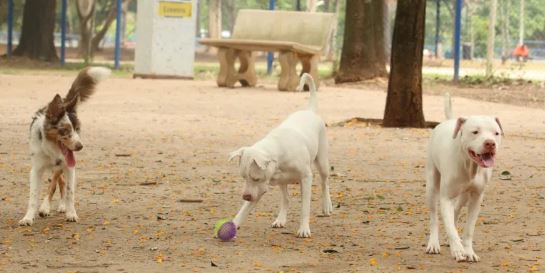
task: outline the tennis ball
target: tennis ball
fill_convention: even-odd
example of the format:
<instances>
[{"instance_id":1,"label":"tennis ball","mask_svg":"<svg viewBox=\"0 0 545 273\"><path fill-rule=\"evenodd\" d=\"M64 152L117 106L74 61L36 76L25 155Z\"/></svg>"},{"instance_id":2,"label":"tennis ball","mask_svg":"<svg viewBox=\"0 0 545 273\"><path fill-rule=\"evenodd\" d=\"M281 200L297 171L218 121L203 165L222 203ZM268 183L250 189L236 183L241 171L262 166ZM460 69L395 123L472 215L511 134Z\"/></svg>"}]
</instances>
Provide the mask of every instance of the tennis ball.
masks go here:
<instances>
[{"instance_id":1,"label":"tennis ball","mask_svg":"<svg viewBox=\"0 0 545 273\"><path fill-rule=\"evenodd\" d=\"M217 221L214 228L214 236L219 239L223 241L229 241L233 239L236 235L237 228L235 224L231 221L227 219L222 219L218 221Z\"/></svg>"}]
</instances>

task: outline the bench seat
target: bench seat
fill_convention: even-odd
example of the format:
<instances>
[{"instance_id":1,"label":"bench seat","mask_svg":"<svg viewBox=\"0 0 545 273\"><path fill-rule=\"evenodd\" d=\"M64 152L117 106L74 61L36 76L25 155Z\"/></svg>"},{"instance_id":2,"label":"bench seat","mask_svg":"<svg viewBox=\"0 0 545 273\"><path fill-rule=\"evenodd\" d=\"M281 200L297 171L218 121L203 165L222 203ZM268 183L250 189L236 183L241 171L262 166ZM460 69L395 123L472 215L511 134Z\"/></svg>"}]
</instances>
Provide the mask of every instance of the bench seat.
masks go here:
<instances>
[{"instance_id":1,"label":"bench seat","mask_svg":"<svg viewBox=\"0 0 545 273\"><path fill-rule=\"evenodd\" d=\"M201 44L218 48L218 57L220 65L217 81L218 86L229 87L233 88L238 81L244 86L255 86L257 82L255 67L254 51L272 51L279 52L279 60L281 72L278 82L278 89L284 91L295 91L299 81L299 75L296 68L298 63L302 64L302 73L308 73L312 75L318 87L319 86L318 69L319 58L327 42L334 19L333 13L319 13L284 11L246 10L240 10L235 23L232 39L200 39ZM238 59L240 64L238 69L235 68L235 63Z\"/></svg>"}]
</instances>

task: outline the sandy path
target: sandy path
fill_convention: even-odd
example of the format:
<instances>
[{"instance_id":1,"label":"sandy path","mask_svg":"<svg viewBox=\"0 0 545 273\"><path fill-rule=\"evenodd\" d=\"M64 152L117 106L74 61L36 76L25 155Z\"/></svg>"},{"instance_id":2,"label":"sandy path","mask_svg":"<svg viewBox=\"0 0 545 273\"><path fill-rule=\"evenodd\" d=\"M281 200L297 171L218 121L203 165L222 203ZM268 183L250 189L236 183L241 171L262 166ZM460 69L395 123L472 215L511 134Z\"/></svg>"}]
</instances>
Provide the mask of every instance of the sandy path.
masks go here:
<instances>
[{"instance_id":1,"label":"sandy path","mask_svg":"<svg viewBox=\"0 0 545 273\"><path fill-rule=\"evenodd\" d=\"M266 194L246 224L240 230L235 242L223 243L211 238L213 223L218 219L234 215L241 203L241 185L236 165L226 161L229 152L241 146L252 144L291 112L305 105L308 93L279 93L271 86L249 89L217 89L213 82L112 79L101 85L97 93L80 111L83 127L84 150L78 154L78 176L77 207L81 222L67 224L57 212L47 219L37 219L33 227L17 227L16 222L23 216L28 196L28 127L32 113L51 99L55 92L65 93L73 78L53 74L36 76L0 75L0 271L19 272L313 272L459 272L468 269L478 272L545 270L545 220L544 155L545 111L455 98L454 113L492 113L500 117L507 133L493 181L487 190L480 220L477 227L475 248L483 261L475 264L457 263L450 257L448 247L443 246L441 255L424 255L428 224L424 198L423 166L425 161L425 147L430 131L414 129L385 129L373 127L329 127L331 165L335 168L331 183L333 202L336 208L332 217L319 217L319 186L314 186L311 221L312 239L295 239L300 206L297 187L289 187L292 198L287 229L273 229L269 227L277 212L279 192L275 189ZM328 124L356 116L381 119L385 100L384 92L344 88L326 87L319 95L319 111ZM425 96L425 118L438 121L442 120L442 97ZM496 178L501 169L513 172L513 180L507 182ZM203 203L190 204L177 202L182 198L199 198ZM157 220L157 213L168 216L166 220ZM335 249L338 253L323 253L327 249ZM115 154L131 154L120 158Z\"/></svg>"}]
</instances>

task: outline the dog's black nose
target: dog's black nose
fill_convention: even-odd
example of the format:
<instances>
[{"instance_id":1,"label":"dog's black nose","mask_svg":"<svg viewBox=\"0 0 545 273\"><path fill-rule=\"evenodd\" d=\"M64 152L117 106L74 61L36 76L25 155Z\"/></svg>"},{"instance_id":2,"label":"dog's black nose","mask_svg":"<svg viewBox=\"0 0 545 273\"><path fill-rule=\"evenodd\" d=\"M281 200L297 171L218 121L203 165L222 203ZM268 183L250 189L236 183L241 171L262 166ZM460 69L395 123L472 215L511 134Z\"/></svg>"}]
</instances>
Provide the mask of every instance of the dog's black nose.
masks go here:
<instances>
[{"instance_id":1,"label":"dog's black nose","mask_svg":"<svg viewBox=\"0 0 545 273\"><path fill-rule=\"evenodd\" d=\"M252 199L252 198L251 194L243 194L243 200L247 201L251 201Z\"/></svg>"},{"instance_id":2,"label":"dog's black nose","mask_svg":"<svg viewBox=\"0 0 545 273\"><path fill-rule=\"evenodd\" d=\"M77 143L75 146L75 151L79 151L83 149L83 145L81 143Z\"/></svg>"}]
</instances>

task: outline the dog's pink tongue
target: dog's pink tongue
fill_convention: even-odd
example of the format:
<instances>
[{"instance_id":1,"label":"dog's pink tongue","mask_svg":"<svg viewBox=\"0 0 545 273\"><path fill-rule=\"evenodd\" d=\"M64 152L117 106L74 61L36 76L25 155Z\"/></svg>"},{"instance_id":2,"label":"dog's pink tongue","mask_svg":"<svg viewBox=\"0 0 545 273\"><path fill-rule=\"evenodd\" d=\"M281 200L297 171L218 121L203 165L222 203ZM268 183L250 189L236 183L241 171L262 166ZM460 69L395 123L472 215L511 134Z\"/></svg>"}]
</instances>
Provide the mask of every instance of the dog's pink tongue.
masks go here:
<instances>
[{"instance_id":1,"label":"dog's pink tongue","mask_svg":"<svg viewBox=\"0 0 545 273\"><path fill-rule=\"evenodd\" d=\"M486 156L488 157L484 157L482 158L483 164L484 166L488 168L489 167L493 167L495 163L495 157L493 156Z\"/></svg>"},{"instance_id":2,"label":"dog's pink tongue","mask_svg":"<svg viewBox=\"0 0 545 273\"><path fill-rule=\"evenodd\" d=\"M74 167L76 164L75 156L73 151L69 150L67 150L64 154L65 160L68 167Z\"/></svg>"}]
</instances>

